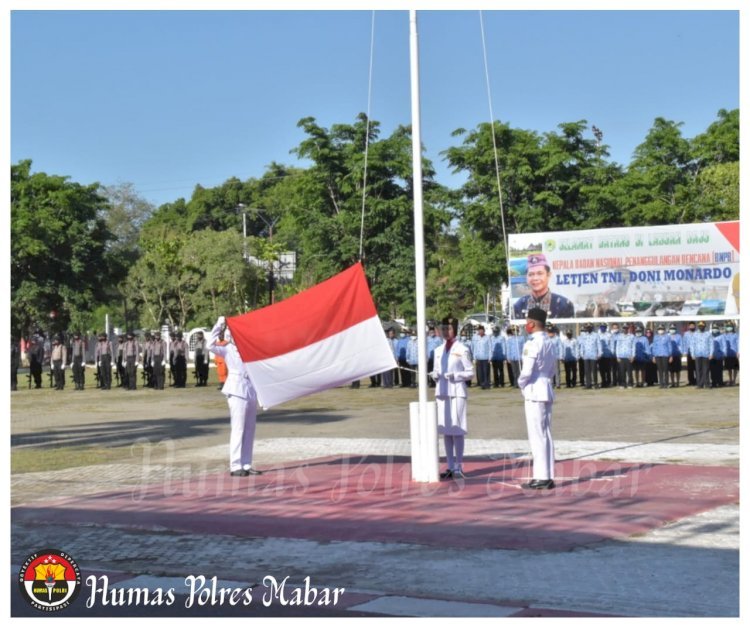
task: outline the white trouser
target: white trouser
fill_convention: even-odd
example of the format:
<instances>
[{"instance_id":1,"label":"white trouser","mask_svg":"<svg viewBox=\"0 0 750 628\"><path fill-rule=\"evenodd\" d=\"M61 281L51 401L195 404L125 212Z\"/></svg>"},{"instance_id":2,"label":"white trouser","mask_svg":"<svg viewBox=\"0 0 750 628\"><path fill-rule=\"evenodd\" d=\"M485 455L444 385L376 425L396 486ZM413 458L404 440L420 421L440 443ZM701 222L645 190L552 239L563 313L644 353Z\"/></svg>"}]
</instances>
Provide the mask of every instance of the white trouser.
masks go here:
<instances>
[{"instance_id":1,"label":"white trouser","mask_svg":"<svg viewBox=\"0 0 750 628\"><path fill-rule=\"evenodd\" d=\"M227 399L230 411L231 434L229 448L230 470L233 471L250 468L252 463L253 444L256 425L256 400L229 395Z\"/></svg>"},{"instance_id":2,"label":"white trouser","mask_svg":"<svg viewBox=\"0 0 750 628\"><path fill-rule=\"evenodd\" d=\"M554 446L551 433L551 420L552 402L546 402L525 400L525 409L527 428L533 461L533 480L546 480L553 479L554 465Z\"/></svg>"},{"instance_id":3,"label":"white trouser","mask_svg":"<svg viewBox=\"0 0 750 628\"><path fill-rule=\"evenodd\" d=\"M467 399L464 397L448 397L436 396L437 407L438 433L444 435L465 435L467 432Z\"/></svg>"}]
</instances>

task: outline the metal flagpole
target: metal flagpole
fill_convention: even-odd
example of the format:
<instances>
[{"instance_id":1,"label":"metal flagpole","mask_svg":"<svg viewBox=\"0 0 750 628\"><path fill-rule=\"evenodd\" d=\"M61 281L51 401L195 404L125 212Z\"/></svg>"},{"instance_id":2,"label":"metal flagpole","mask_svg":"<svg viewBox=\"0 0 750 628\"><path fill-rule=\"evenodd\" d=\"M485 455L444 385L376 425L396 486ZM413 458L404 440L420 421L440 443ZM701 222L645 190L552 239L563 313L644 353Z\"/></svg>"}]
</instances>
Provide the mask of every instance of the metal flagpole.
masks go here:
<instances>
[{"instance_id":1,"label":"metal flagpole","mask_svg":"<svg viewBox=\"0 0 750 628\"><path fill-rule=\"evenodd\" d=\"M419 401L410 403L411 448L412 452L412 479L421 482L433 482L438 480L437 420L435 402L428 402L426 334L424 242L422 180L422 159L419 86L419 64L416 10L410 10L410 41L413 173L414 221L418 357L418 379Z\"/></svg>"}]
</instances>

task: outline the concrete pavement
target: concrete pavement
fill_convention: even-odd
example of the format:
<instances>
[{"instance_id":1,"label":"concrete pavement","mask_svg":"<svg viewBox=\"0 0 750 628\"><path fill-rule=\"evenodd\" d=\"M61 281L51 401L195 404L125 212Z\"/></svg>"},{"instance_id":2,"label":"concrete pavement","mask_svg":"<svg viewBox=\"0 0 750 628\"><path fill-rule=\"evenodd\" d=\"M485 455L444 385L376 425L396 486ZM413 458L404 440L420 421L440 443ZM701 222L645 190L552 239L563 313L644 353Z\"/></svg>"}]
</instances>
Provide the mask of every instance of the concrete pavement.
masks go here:
<instances>
[{"instance_id":1,"label":"concrete pavement","mask_svg":"<svg viewBox=\"0 0 750 628\"><path fill-rule=\"evenodd\" d=\"M393 455L313 458L269 469L259 478L229 478L225 472L163 476L163 467L133 477L130 485L73 497L48 496L13 508L12 551L18 565L26 554L52 544L72 555L89 572L114 574L112 585L155 587L193 575L243 582L261 591L266 575L300 585L308 577L316 587L344 588L348 593L335 608L312 608L310 615L366 614L449 616L548 616L597 614L623 616L735 616L739 613L738 532L738 480L736 467L573 459L557 464L558 488L543 494L521 490L519 484L528 474L528 459L520 452L504 456L470 455L466 481L414 486L409 480L405 458ZM138 608L83 607L87 587L68 613L119 616L141 613ZM305 615L304 608L258 603L244 614ZM683 446L661 444L662 458L685 457ZM372 452L379 444L352 438L349 447ZM107 468L84 469L68 475L95 473L106 481ZM239 615L242 609L219 606L213 614ZM258 446L283 454L280 441ZM190 613L180 605L164 612ZM27 615L22 606L14 602L14 612ZM474 449L489 448L489 443L474 442ZM564 443L563 450L576 451L575 443ZM113 467L112 476L122 476L122 466Z\"/></svg>"},{"instance_id":2,"label":"concrete pavement","mask_svg":"<svg viewBox=\"0 0 750 628\"><path fill-rule=\"evenodd\" d=\"M115 406L118 429L101 407L83 408L101 399L83 392L78 406L61 418L50 405L50 416L26 414L25 400L13 412L15 447L41 455L74 455L76 450L48 450L44 442L97 438L95 443L130 442L128 455L108 463L12 474L11 571L14 580L26 555L48 546L72 554L86 575L107 575L112 588L175 589L176 601L172 606L86 606L89 584L65 614L81 616L468 616L583 616L736 617L739 613L739 475L738 416L713 416L699 405L717 400L685 390L684 411L673 403L627 433L627 415L617 411L626 394L644 404L654 391L598 391L596 398L575 392L558 402L560 433L571 434L578 414L592 400L601 405L610 394L611 410L587 424L601 428L590 441L561 438L556 442L558 489L540 494L518 488L528 473L528 444L512 430L498 437L467 439L468 479L461 484L415 485L408 481L409 440L368 434L378 410L365 406L335 419L338 435L312 436L327 431L314 425L298 436L294 409L283 409L275 425L272 412L259 426L255 463L267 473L257 478L229 478L226 469L226 423L215 422L225 433L207 433L224 408L201 392L204 408L194 402L184 411L195 419L161 428L159 407L153 409L154 419L122 423L127 407ZM208 604L186 608L188 575L216 578L218 587L254 589L254 602L246 607ZM295 605L275 599L264 605L267 576L291 588L345 589L335 606ZM492 399L501 399L516 412L508 392L475 397L473 424L479 434L497 433ZM338 390L312 398L315 420L328 425L343 397L361 392L360 399L375 399L378 392ZM15 581L10 589L13 615L39 615L20 599ZM384 416L395 426L399 415L386 407ZM144 438L153 424L159 425L159 438ZM302 408L299 421L310 423L310 412Z\"/></svg>"}]
</instances>

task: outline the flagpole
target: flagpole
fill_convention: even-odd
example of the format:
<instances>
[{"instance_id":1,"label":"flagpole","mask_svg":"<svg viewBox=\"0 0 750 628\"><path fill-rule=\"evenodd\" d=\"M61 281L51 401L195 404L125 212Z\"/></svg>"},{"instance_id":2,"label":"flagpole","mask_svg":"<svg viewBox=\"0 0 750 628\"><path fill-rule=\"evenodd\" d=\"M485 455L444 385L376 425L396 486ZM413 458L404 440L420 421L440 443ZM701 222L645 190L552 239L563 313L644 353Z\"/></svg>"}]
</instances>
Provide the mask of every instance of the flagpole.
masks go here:
<instances>
[{"instance_id":1,"label":"flagpole","mask_svg":"<svg viewBox=\"0 0 750 628\"><path fill-rule=\"evenodd\" d=\"M410 10L410 43L413 175L415 264L418 358L418 379L419 401L410 405L412 448L412 480L430 483L438 480L436 409L435 402L428 402L426 333L424 240L422 180L422 155L419 80L419 53L416 10Z\"/></svg>"}]
</instances>

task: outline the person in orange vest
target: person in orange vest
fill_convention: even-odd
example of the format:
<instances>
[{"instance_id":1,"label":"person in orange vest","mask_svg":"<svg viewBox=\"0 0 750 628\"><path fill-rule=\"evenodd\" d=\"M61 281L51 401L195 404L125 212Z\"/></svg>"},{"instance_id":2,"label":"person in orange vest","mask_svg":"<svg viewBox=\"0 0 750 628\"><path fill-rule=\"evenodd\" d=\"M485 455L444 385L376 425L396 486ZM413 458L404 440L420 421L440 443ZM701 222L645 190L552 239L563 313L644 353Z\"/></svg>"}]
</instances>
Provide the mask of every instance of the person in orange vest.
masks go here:
<instances>
[{"instance_id":1,"label":"person in orange vest","mask_svg":"<svg viewBox=\"0 0 750 628\"><path fill-rule=\"evenodd\" d=\"M216 366L218 378L220 383L219 388L221 390L228 376L228 369L225 361L223 357L214 353L214 362ZM228 344L228 342L224 337L224 329L222 329L219 335L219 339L214 343L219 346L224 346Z\"/></svg>"}]
</instances>

